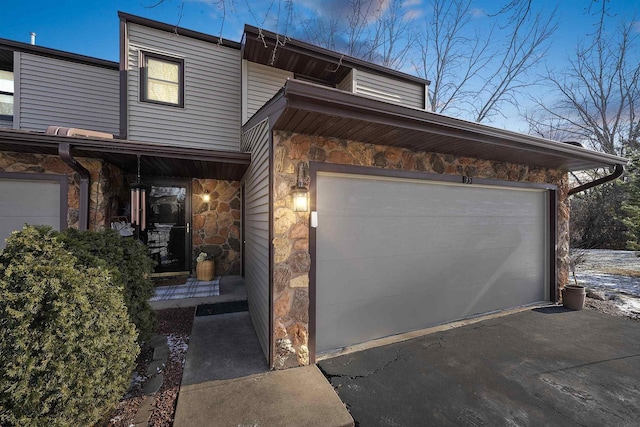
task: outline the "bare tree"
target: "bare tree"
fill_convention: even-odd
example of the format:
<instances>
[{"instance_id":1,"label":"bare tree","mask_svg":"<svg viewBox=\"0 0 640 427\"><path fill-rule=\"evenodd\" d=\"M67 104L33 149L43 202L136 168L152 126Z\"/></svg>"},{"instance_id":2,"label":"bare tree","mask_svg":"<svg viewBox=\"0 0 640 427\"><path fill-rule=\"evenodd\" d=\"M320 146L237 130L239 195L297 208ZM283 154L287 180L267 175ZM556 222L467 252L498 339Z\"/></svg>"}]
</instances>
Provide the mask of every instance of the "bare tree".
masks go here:
<instances>
[{"instance_id":1,"label":"bare tree","mask_svg":"<svg viewBox=\"0 0 640 427\"><path fill-rule=\"evenodd\" d=\"M314 44L355 57L396 69L402 68L411 49L414 33L412 20L408 19L403 9L403 2L399 0L351 0L347 2L330 2L320 7L320 13L316 14L311 18L302 21L303 33L302 38Z\"/></svg>"},{"instance_id":2,"label":"bare tree","mask_svg":"<svg viewBox=\"0 0 640 427\"><path fill-rule=\"evenodd\" d=\"M544 127L547 123L552 123L571 139L585 143L593 149L612 154L624 154L629 148L636 148L640 134L640 117L637 110L640 104L640 93L638 87L640 80L640 47L638 43L638 35L632 23L619 25L613 33L607 32L606 25L607 17L606 2L602 1L599 10L599 19L594 32L589 40L580 42L566 69L558 71L549 68L546 78L551 88L557 95L557 102L553 103L538 98L536 103L539 113L533 114L529 113L527 117L531 129Z\"/></svg>"},{"instance_id":3,"label":"bare tree","mask_svg":"<svg viewBox=\"0 0 640 427\"><path fill-rule=\"evenodd\" d=\"M504 6L495 14L483 14L473 7L473 0L431 0L432 12L427 18L423 35L419 45L421 49L419 61L415 65L419 74L432 79L429 102L433 111L465 117L480 122L490 119L493 115L502 113L503 104L510 103L517 106L517 96L527 87L538 83L530 71L543 60L549 46L549 40L557 28L555 10L547 14L543 10L533 11L531 0L514 0Z\"/></svg>"}]
</instances>

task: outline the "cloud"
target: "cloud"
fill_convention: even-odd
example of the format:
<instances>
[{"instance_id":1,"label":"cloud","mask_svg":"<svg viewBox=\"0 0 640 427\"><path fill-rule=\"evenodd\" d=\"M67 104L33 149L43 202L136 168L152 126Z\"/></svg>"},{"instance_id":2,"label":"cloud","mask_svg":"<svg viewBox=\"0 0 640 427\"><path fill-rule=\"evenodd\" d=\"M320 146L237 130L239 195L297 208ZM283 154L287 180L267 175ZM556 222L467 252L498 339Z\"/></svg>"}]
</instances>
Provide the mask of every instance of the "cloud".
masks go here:
<instances>
[{"instance_id":1,"label":"cloud","mask_svg":"<svg viewBox=\"0 0 640 427\"><path fill-rule=\"evenodd\" d=\"M403 17L403 20L408 21L412 21L424 16L424 11L419 9L413 9L415 10L410 10L405 13Z\"/></svg>"},{"instance_id":2,"label":"cloud","mask_svg":"<svg viewBox=\"0 0 640 427\"><path fill-rule=\"evenodd\" d=\"M421 6L422 4L422 0L407 0L403 2L402 7L405 8L416 6Z\"/></svg>"},{"instance_id":3,"label":"cloud","mask_svg":"<svg viewBox=\"0 0 640 427\"><path fill-rule=\"evenodd\" d=\"M487 16L487 14L483 9L479 8L472 8L471 11L471 16L475 18L481 18Z\"/></svg>"},{"instance_id":4,"label":"cloud","mask_svg":"<svg viewBox=\"0 0 640 427\"><path fill-rule=\"evenodd\" d=\"M336 17L346 17L353 14L353 8L355 4L359 4L361 13L367 21L373 21L390 6L390 0L362 0L358 3L341 0L327 0L320 2L316 0L293 0L296 4L314 12L319 18ZM407 0L411 2L416 0Z\"/></svg>"}]
</instances>

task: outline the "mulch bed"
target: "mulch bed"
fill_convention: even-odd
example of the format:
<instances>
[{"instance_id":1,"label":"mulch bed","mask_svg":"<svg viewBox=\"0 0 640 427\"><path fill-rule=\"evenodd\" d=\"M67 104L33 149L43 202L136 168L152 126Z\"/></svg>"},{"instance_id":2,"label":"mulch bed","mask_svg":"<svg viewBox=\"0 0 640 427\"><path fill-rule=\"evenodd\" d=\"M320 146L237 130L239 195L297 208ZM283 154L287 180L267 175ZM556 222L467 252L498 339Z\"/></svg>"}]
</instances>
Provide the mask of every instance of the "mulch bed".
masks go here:
<instances>
[{"instance_id":1,"label":"mulch bed","mask_svg":"<svg viewBox=\"0 0 640 427\"><path fill-rule=\"evenodd\" d=\"M194 308L182 308L157 311L157 325L156 332L168 337L170 352L169 360L163 373L164 381L159 391L153 396L154 402L154 407L148 426L172 426L183 370L189 338L193 324ZM136 413L144 398L141 390L146 379L145 372L152 359L152 350L147 347L142 349L137 361L137 365L135 377L141 380L135 382L129 391L101 426L112 427L127 427L133 424Z\"/></svg>"}]
</instances>

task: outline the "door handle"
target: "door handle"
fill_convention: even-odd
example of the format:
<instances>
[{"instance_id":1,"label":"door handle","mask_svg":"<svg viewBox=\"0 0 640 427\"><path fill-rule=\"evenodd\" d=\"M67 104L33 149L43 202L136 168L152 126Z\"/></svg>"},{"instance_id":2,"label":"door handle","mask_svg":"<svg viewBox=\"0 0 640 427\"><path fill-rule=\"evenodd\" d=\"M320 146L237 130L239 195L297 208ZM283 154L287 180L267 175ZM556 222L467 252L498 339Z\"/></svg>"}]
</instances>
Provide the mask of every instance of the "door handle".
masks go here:
<instances>
[{"instance_id":1,"label":"door handle","mask_svg":"<svg viewBox=\"0 0 640 427\"><path fill-rule=\"evenodd\" d=\"M190 230L190 224L188 221L186 224L186 233L189 234Z\"/></svg>"}]
</instances>

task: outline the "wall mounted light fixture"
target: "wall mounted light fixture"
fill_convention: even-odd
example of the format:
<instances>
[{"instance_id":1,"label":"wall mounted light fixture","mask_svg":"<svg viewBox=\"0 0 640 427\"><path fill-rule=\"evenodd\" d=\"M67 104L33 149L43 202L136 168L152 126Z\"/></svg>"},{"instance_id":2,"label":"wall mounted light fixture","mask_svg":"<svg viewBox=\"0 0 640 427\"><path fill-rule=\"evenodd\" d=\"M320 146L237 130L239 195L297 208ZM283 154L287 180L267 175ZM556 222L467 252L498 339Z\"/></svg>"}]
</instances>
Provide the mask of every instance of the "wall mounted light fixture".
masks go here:
<instances>
[{"instance_id":1,"label":"wall mounted light fixture","mask_svg":"<svg viewBox=\"0 0 640 427\"><path fill-rule=\"evenodd\" d=\"M309 209L309 192L307 185L309 181L309 177L307 175L306 166L304 162L300 162L297 167L297 180L296 184L292 189L293 210L296 212L307 212Z\"/></svg>"},{"instance_id":2,"label":"wall mounted light fixture","mask_svg":"<svg viewBox=\"0 0 640 427\"><path fill-rule=\"evenodd\" d=\"M204 194L203 192L202 198L203 202L207 203L210 202L211 199L209 191L205 189Z\"/></svg>"}]
</instances>

